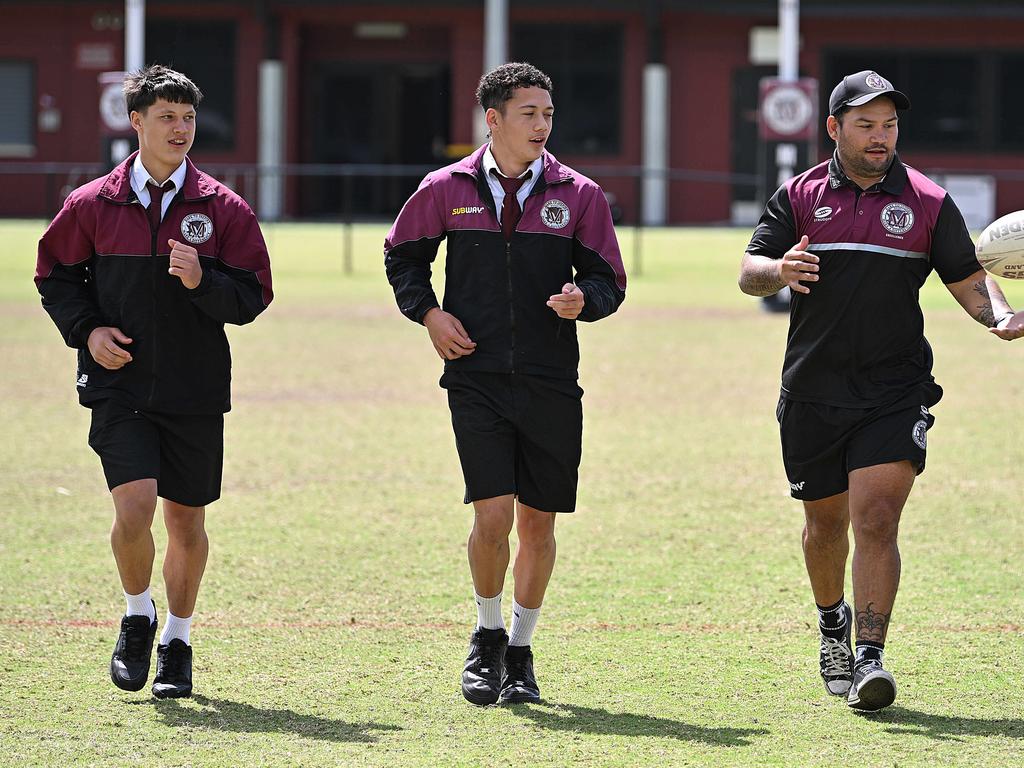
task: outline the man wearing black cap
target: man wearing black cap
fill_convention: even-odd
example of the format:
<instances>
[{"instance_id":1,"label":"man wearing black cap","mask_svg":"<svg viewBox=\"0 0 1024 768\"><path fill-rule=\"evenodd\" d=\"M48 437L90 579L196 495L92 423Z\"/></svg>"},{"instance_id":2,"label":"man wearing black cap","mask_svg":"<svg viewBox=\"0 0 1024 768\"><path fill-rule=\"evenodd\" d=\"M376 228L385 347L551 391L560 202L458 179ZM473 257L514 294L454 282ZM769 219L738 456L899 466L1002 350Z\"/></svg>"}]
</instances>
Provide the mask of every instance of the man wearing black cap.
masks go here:
<instances>
[{"instance_id":1,"label":"man wearing black cap","mask_svg":"<svg viewBox=\"0 0 1024 768\"><path fill-rule=\"evenodd\" d=\"M804 502L803 552L819 614L821 674L829 694L846 696L851 708L868 711L880 710L894 701L897 684L882 664L884 644L901 572L897 536L900 516L917 474L924 471L928 428L935 422L930 410L943 394L931 375L932 353L924 334L918 291L933 268L968 314L1003 340L1024 336L1024 313L1014 314L996 283L982 270L960 212L946 191L897 157L898 111L910 109L910 100L876 72L864 71L844 77L830 95L827 129L836 146L833 157L785 183L769 201L744 256L739 283L745 293L765 297L787 286L792 290L790 326L778 409L784 461L792 496ZM857 632L856 655L850 642L854 614L843 595L850 525L855 543L852 567Z\"/></svg>"}]
</instances>

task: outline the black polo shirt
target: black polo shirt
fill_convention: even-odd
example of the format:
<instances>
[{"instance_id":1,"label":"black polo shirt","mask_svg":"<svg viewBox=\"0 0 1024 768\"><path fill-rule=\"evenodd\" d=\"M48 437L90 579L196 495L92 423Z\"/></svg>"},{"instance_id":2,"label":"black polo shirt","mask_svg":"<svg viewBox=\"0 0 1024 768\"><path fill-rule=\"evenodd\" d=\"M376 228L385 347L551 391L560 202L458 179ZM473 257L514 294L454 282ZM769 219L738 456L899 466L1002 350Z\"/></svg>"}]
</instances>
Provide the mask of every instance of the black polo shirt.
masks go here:
<instances>
[{"instance_id":1,"label":"black polo shirt","mask_svg":"<svg viewBox=\"0 0 1024 768\"><path fill-rule=\"evenodd\" d=\"M805 233L809 238L808 250L820 258L819 282L809 282L810 294L792 294L790 326L782 380L783 395L788 399L857 408L871 407L893 401L920 383L931 382L932 352L923 332L924 325L918 291L933 268L946 284L962 281L981 269L961 214L944 189L895 158L884 180L864 191L848 179L835 157L788 181L770 198L746 252L779 260Z\"/></svg>"}]
</instances>

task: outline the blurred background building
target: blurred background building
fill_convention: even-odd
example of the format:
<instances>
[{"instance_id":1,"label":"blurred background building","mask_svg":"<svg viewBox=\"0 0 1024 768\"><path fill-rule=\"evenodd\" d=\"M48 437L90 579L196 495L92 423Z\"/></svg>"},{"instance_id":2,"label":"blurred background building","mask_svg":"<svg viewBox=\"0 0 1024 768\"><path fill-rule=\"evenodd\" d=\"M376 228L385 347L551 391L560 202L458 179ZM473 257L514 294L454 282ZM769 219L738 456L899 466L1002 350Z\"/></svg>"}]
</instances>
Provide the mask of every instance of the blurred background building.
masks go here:
<instances>
[{"instance_id":1,"label":"blurred background building","mask_svg":"<svg viewBox=\"0 0 1024 768\"><path fill-rule=\"evenodd\" d=\"M192 157L251 199L275 195L269 213L285 218L391 218L426 169L447 163L475 147L475 87L484 65L485 3L318 0L145 0L145 61L165 63L189 74L205 93ZM532 61L553 77L556 120L550 151L603 183L623 221L674 224L749 223L776 185L774 166L758 131L759 81L778 72L778 1L771 0L510 0L507 18L507 59ZM841 75L866 68L876 69L909 95L914 108L901 119L900 151L905 161L974 195L989 196L993 215L1024 207L1024 0L801 0L799 75L816 80L817 102L823 105ZM0 215L51 217L69 189L108 168L112 144L127 136L116 124L117 102L103 114L101 74L125 69L125 3L114 0L0 0ZM797 171L831 153L820 107L812 142L802 148ZM653 172L665 181L656 205L642 200L652 141L664 146ZM272 172L278 186L261 187L260 179Z\"/></svg>"}]
</instances>

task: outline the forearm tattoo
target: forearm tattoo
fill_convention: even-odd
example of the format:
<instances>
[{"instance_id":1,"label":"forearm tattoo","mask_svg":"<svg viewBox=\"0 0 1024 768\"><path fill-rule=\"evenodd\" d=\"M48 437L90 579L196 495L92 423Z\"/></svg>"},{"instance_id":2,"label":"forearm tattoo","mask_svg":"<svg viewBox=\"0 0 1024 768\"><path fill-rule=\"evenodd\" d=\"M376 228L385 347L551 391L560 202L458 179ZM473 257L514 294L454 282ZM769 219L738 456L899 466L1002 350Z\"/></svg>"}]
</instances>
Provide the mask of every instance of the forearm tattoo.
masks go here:
<instances>
[{"instance_id":1,"label":"forearm tattoo","mask_svg":"<svg viewBox=\"0 0 1024 768\"><path fill-rule=\"evenodd\" d=\"M869 602L865 610L856 612L857 636L858 641L866 641L884 643L890 618L892 612L883 614L872 610L873 602Z\"/></svg>"},{"instance_id":2,"label":"forearm tattoo","mask_svg":"<svg viewBox=\"0 0 1024 768\"><path fill-rule=\"evenodd\" d=\"M760 263L748 258L740 282L741 289L746 293L757 296L766 296L776 293L784 287L784 283L780 279L772 263Z\"/></svg>"},{"instance_id":3,"label":"forearm tattoo","mask_svg":"<svg viewBox=\"0 0 1024 768\"><path fill-rule=\"evenodd\" d=\"M972 286L972 290L979 294L981 302L975 309L972 315L978 322L987 327L995 327L995 318L990 296L985 279L977 282Z\"/></svg>"}]
</instances>

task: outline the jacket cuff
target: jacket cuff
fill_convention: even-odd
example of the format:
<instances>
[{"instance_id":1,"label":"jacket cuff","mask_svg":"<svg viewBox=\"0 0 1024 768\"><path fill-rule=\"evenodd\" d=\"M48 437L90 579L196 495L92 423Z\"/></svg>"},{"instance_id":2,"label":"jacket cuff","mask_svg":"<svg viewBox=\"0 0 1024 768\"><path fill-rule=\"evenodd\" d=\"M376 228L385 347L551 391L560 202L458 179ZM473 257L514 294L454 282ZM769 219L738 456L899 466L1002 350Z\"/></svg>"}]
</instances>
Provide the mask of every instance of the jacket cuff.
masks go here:
<instances>
[{"instance_id":1,"label":"jacket cuff","mask_svg":"<svg viewBox=\"0 0 1024 768\"><path fill-rule=\"evenodd\" d=\"M91 317L77 323L68 339L68 346L77 349L87 349L89 336L95 329L104 325L104 324L99 318Z\"/></svg>"},{"instance_id":2,"label":"jacket cuff","mask_svg":"<svg viewBox=\"0 0 1024 768\"><path fill-rule=\"evenodd\" d=\"M423 324L424 317L431 309L440 308L439 304L436 302L429 302L418 308L415 318L418 323Z\"/></svg>"},{"instance_id":3,"label":"jacket cuff","mask_svg":"<svg viewBox=\"0 0 1024 768\"><path fill-rule=\"evenodd\" d=\"M194 298L204 295L211 290L213 283L213 279L210 270L204 269L203 268L200 282L195 288L187 289L189 295Z\"/></svg>"}]
</instances>

